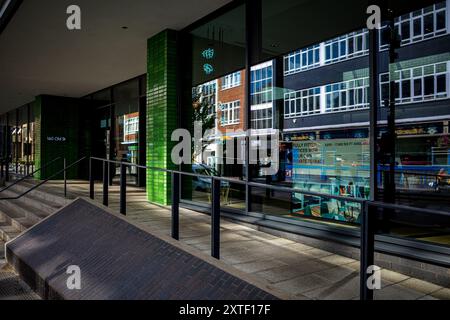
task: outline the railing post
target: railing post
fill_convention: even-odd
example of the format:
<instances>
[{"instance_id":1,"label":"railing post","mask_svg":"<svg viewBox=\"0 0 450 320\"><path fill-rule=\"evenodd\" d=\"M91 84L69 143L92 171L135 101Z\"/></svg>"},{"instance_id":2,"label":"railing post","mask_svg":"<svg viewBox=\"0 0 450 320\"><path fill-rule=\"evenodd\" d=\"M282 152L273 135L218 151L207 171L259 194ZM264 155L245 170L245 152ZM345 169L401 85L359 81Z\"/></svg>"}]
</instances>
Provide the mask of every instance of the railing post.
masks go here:
<instances>
[{"instance_id":1,"label":"railing post","mask_svg":"<svg viewBox=\"0 0 450 320\"><path fill-rule=\"evenodd\" d=\"M173 172L172 171L171 175L172 203L172 231L171 229L172 236L175 240L179 240L179 204L180 200L179 185L179 173Z\"/></svg>"},{"instance_id":2,"label":"railing post","mask_svg":"<svg viewBox=\"0 0 450 320\"><path fill-rule=\"evenodd\" d=\"M104 206L108 206L109 204L109 198L108 191L109 185L109 164L107 161L103 161L103 204Z\"/></svg>"},{"instance_id":3,"label":"railing post","mask_svg":"<svg viewBox=\"0 0 450 320\"><path fill-rule=\"evenodd\" d=\"M369 279L368 268L374 265L375 234L374 221L374 216L375 215L371 214L372 208L369 201L366 201L362 206L361 235L360 260L360 300L373 300L373 289L369 289L367 282Z\"/></svg>"},{"instance_id":4,"label":"railing post","mask_svg":"<svg viewBox=\"0 0 450 320\"><path fill-rule=\"evenodd\" d=\"M94 199L94 178L93 173L92 158L90 158L89 161L89 175L90 193L90 198L93 199Z\"/></svg>"},{"instance_id":5,"label":"railing post","mask_svg":"<svg viewBox=\"0 0 450 320\"><path fill-rule=\"evenodd\" d=\"M126 215L126 167L122 162L120 165L120 213L124 215Z\"/></svg>"},{"instance_id":6,"label":"railing post","mask_svg":"<svg viewBox=\"0 0 450 320\"><path fill-rule=\"evenodd\" d=\"M64 156L63 163L63 168L64 172L63 170L64 184L64 197L67 198L67 168L66 159Z\"/></svg>"},{"instance_id":7,"label":"railing post","mask_svg":"<svg viewBox=\"0 0 450 320\"><path fill-rule=\"evenodd\" d=\"M211 223L211 256L217 259L220 259L220 195L221 181L212 177L212 200Z\"/></svg>"},{"instance_id":8,"label":"railing post","mask_svg":"<svg viewBox=\"0 0 450 320\"><path fill-rule=\"evenodd\" d=\"M9 182L9 159L6 160L5 169L5 181L8 182Z\"/></svg>"}]
</instances>

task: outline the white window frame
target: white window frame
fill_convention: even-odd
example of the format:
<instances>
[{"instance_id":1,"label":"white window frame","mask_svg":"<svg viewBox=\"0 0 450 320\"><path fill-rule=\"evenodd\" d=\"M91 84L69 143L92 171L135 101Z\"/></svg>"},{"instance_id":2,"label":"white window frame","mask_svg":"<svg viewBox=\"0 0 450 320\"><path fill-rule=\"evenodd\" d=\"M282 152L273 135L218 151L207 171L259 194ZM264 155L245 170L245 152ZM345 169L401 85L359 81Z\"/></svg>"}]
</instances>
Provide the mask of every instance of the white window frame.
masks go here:
<instances>
[{"instance_id":1,"label":"white window frame","mask_svg":"<svg viewBox=\"0 0 450 320\"><path fill-rule=\"evenodd\" d=\"M362 78L354 79L338 83L329 84L325 86L325 113L332 113L342 111L348 111L365 109L369 107L368 91L369 85L369 78L367 77ZM330 97L330 101L334 101L332 96L338 94L338 106L328 106L328 97ZM353 104L350 104L351 95L353 95ZM359 101L359 92L361 92L361 101ZM343 104L343 96L345 96L345 104Z\"/></svg>"},{"instance_id":2,"label":"white window frame","mask_svg":"<svg viewBox=\"0 0 450 320\"><path fill-rule=\"evenodd\" d=\"M237 71L237 72L232 73L222 77L221 82L222 82L221 89L223 90L227 90L232 88L237 87L241 85L241 71Z\"/></svg>"},{"instance_id":3,"label":"white window frame","mask_svg":"<svg viewBox=\"0 0 450 320\"><path fill-rule=\"evenodd\" d=\"M399 91L399 97L395 99L395 103L398 105L418 103L432 101L449 99L450 97L449 87L450 77L450 61L442 62L397 70L395 72L395 83L398 83ZM432 75L434 79L434 94L425 95L425 78ZM441 93L437 92L437 77L445 74L446 84L446 89L445 93ZM383 73L379 75L380 79L380 104L383 108L385 106L382 95L382 89L383 85L389 84L389 81L382 81L381 77L388 75L390 79L390 73ZM405 79L410 82L410 91L411 95L408 97L403 97L403 88L402 83ZM421 79L421 94L417 96L414 95L414 81ZM425 75L426 68L432 68L434 69L433 73ZM437 72L437 67L442 65L446 67L446 70ZM404 73L409 72L410 76L405 78L404 77ZM421 72L419 76L415 75L416 70Z\"/></svg>"},{"instance_id":4,"label":"white window frame","mask_svg":"<svg viewBox=\"0 0 450 320\"><path fill-rule=\"evenodd\" d=\"M265 104L273 102L273 65L271 60L270 62L255 66L251 68L251 91L250 100L252 106L257 105ZM265 72L266 77L261 77L261 79L256 79L256 73L260 71L262 75ZM261 99L261 103L255 103L256 97L259 96L268 98L266 99ZM256 90L258 84L265 89ZM271 72L271 76L267 75L269 74L269 68Z\"/></svg>"},{"instance_id":5,"label":"white window frame","mask_svg":"<svg viewBox=\"0 0 450 320\"><path fill-rule=\"evenodd\" d=\"M285 93L284 98L284 115L285 119L293 118L321 113L321 105L322 101L321 96L321 86L312 88Z\"/></svg>"},{"instance_id":6,"label":"white window frame","mask_svg":"<svg viewBox=\"0 0 450 320\"><path fill-rule=\"evenodd\" d=\"M409 23L409 38L402 39L401 46L405 46L427 40L443 36L449 33L449 17L446 1L440 2L442 3L431 5L431 6L414 11L396 18L395 19L395 26L398 31L399 35L402 36L401 23ZM424 17L430 14L434 15L433 16L433 32L425 34L424 25ZM443 12L444 12L445 20L445 25L443 29L437 29L437 14ZM414 36L414 20L420 20L421 28L420 35ZM380 40L380 44L379 46L381 51L389 49L389 44L382 44ZM380 39L382 38L382 33L388 26L383 26L379 31ZM442 8L437 9L437 5L444 4ZM424 12L431 7L432 7L430 12Z\"/></svg>"},{"instance_id":7,"label":"white window frame","mask_svg":"<svg viewBox=\"0 0 450 320\"><path fill-rule=\"evenodd\" d=\"M367 55L369 51L368 36L369 33L367 29L363 29L358 31L347 34L330 40L325 42L324 51L325 49L325 64L330 64L362 56ZM336 43L338 47L338 57L333 57L333 47ZM361 49L358 51L357 44L357 39L361 39ZM328 59L326 56L327 47L330 51L330 56ZM342 47L341 45L345 45L345 53L341 51ZM352 53L349 53L349 49L352 42Z\"/></svg>"},{"instance_id":8,"label":"white window frame","mask_svg":"<svg viewBox=\"0 0 450 320\"><path fill-rule=\"evenodd\" d=\"M267 129L271 129L273 126L273 109L272 105L266 107L262 106L257 108L252 108L251 111L251 128L254 130Z\"/></svg>"},{"instance_id":9,"label":"white window frame","mask_svg":"<svg viewBox=\"0 0 450 320\"><path fill-rule=\"evenodd\" d=\"M241 106L240 104L240 100L236 100L236 101L227 102L221 104L221 125L224 126L235 125L240 123L240 110Z\"/></svg>"},{"instance_id":10,"label":"white window frame","mask_svg":"<svg viewBox=\"0 0 450 320\"><path fill-rule=\"evenodd\" d=\"M288 55L284 56L284 76L315 68L321 66L321 45L319 44L307 48L298 50L288 54ZM310 53L312 53L312 59L310 59ZM305 57L306 63L304 63L303 57Z\"/></svg>"}]
</instances>

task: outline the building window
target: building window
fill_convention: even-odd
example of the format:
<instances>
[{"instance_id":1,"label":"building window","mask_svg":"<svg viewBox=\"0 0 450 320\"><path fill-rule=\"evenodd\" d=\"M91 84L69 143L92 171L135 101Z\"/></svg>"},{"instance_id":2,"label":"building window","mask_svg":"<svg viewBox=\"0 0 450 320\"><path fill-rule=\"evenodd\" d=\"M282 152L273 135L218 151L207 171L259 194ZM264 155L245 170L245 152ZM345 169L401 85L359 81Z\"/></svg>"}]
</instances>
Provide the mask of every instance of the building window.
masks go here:
<instances>
[{"instance_id":1,"label":"building window","mask_svg":"<svg viewBox=\"0 0 450 320\"><path fill-rule=\"evenodd\" d=\"M139 121L139 117L138 116L130 118L126 118L124 115L125 118L124 123L124 135L134 134L139 131L138 128Z\"/></svg>"},{"instance_id":2,"label":"building window","mask_svg":"<svg viewBox=\"0 0 450 320\"><path fill-rule=\"evenodd\" d=\"M208 114L212 115L215 111L216 99L217 84L216 80L200 85L195 88L194 89L194 100L199 102L200 104L205 105L207 106L208 110Z\"/></svg>"},{"instance_id":3,"label":"building window","mask_svg":"<svg viewBox=\"0 0 450 320\"><path fill-rule=\"evenodd\" d=\"M224 90L236 87L241 85L241 72L240 71L224 76L222 79L222 90Z\"/></svg>"},{"instance_id":4,"label":"building window","mask_svg":"<svg viewBox=\"0 0 450 320\"><path fill-rule=\"evenodd\" d=\"M368 98L369 78L362 78L328 85L325 88L326 112L346 111L350 110L366 108L369 106Z\"/></svg>"},{"instance_id":5,"label":"building window","mask_svg":"<svg viewBox=\"0 0 450 320\"><path fill-rule=\"evenodd\" d=\"M368 54L368 30L364 29L363 30L355 32L350 33L333 39L325 42L325 64L328 64L364 55Z\"/></svg>"},{"instance_id":6,"label":"building window","mask_svg":"<svg viewBox=\"0 0 450 320\"><path fill-rule=\"evenodd\" d=\"M400 35L401 41L401 45L403 46L447 34L446 3L445 1L404 15L400 17L395 18L395 31ZM389 31L386 25L380 31L380 49L389 49Z\"/></svg>"},{"instance_id":7,"label":"building window","mask_svg":"<svg viewBox=\"0 0 450 320\"><path fill-rule=\"evenodd\" d=\"M273 82L272 84L273 71L272 62L266 63L253 67L251 71L251 105L259 105L268 103L272 103L273 99Z\"/></svg>"},{"instance_id":8,"label":"building window","mask_svg":"<svg viewBox=\"0 0 450 320\"><path fill-rule=\"evenodd\" d=\"M301 116L316 114L320 113L320 106L321 88L319 87L303 90L301 90L284 94L285 116L286 119Z\"/></svg>"},{"instance_id":9,"label":"building window","mask_svg":"<svg viewBox=\"0 0 450 320\"><path fill-rule=\"evenodd\" d=\"M284 57L284 76L307 70L320 66L320 45L316 45L307 48L295 51L285 56Z\"/></svg>"},{"instance_id":10,"label":"building window","mask_svg":"<svg viewBox=\"0 0 450 320\"><path fill-rule=\"evenodd\" d=\"M230 125L239 124L240 120L240 100L221 104L221 110L222 114L221 121L221 125L224 126Z\"/></svg>"},{"instance_id":11,"label":"building window","mask_svg":"<svg viewBox=\"0 0 450 320\"><path fill-rule=\"evenodd\" d=\"M251 119L252 129L268 129L272 128L272 107L268 108L256 108L252 110L251 111Z\"/></svg>"},{"instance_id":12,"label":"building window","mask_svg":"<svg viewBox=\"0 0 450 320\"><path fill-rule=\"evenodd\" d=\"M403 104L443 99L449 98L448 86L449 80L449 70L447 62L439 63L394 71L395 87L395 98L396 104ZM385 102L389 100L390 85L389 86L390 78L389 73L380 74L380 97L381 105L384 106Z\"/></svg>"}]
</instances>

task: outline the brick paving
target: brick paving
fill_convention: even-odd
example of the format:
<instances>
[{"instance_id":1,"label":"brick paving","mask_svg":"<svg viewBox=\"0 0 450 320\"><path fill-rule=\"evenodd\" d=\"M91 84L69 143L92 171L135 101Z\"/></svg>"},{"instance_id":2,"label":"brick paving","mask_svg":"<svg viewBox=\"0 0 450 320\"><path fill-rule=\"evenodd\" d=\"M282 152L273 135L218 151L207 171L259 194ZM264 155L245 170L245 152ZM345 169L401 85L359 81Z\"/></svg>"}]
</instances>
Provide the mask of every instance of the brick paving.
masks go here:
<instances>
[{"instance_id":1,"label":"brick paving","mask_svg":"<svg viewBox=\"0 0 450 320\"><path fill-rule=\"evenodd\" d=\"M350 300L359 298L359 261L341 256L300 243L282 238L258 231L249 226L222 219L221 224L221 260L227 264L256 277L269 286L284 292L292 299L341 299ZM409 277L383 268L382 273L382 290L375 292L375 299L397 300L444 299L450 299L450 289L441 287L431 283ZM141 189L129 187L127 194L127 219L143 226L153 232L170 235L170 208L149 204L146 200L145 194ZM180 209L180 241L208 255L210 254L210 216L185 209ZM88 184L83 183L69 185L69 193L72 197L88 195ZM118 187L110 187L110 208L118 211ZM61 192L61 185L54 184L45 187L54 192ZM101 201L101 186L96 184L96 200Z\"/></svg>"}]
</instances>

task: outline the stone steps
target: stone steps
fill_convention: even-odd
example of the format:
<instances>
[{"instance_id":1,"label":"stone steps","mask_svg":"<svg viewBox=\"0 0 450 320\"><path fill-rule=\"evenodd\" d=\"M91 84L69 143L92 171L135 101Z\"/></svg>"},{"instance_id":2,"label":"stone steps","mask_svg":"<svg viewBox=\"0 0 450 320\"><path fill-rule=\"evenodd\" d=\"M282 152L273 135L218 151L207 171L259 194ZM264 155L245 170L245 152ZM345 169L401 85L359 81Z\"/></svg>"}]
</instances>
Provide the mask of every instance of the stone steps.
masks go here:
<instances>
[{"instance_id":1,"label":"stone steps","mask_svg":"<svg viewBox=\"0 0 450 320\"><path fill-rule=\"evenodd\" d=\"M11 240L34 225L50 215L65 205L70 202L70 200L50 194L41 190L35 190L18 199L8 200L0 200L0 241L6 242ZM36 183L24 181L0 193L0 198L14 198L29 190Z\"/></svg>"}]
</instances>

